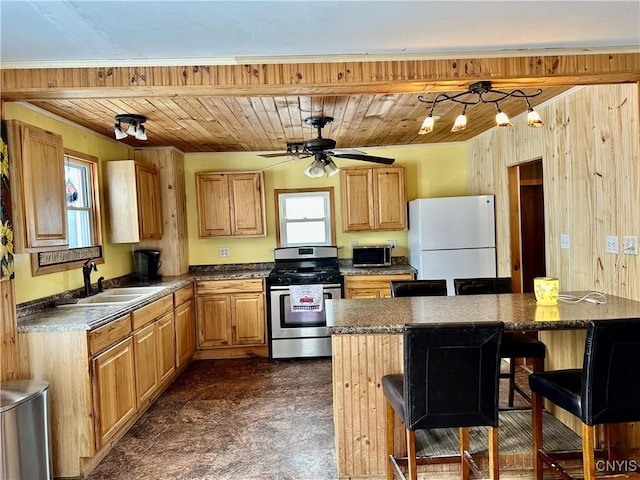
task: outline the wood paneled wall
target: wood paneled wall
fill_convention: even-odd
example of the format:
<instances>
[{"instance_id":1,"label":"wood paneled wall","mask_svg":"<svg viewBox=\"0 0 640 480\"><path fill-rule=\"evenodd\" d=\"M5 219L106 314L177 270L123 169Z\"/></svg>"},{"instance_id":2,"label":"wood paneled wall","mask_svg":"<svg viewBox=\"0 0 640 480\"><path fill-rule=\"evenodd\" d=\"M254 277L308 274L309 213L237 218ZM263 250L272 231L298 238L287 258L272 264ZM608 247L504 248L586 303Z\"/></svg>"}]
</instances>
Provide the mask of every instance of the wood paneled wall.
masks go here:
<instances>
[{"instance_id":1,"label":"wood paneled wall","mask_svg":"<svg viewBox=\"0 0 640 480\"><path fill-rule=\"evenodd\" d=\"M14 293L14 280L7 280L5 281L0 281L0 295L1 299L0 310L0 381L12 380L19 378L19 365L16 316L16 305Z\"/></svg>"},{"instance_id":2,"label":"wood paneled wall","mask_svg":"<svg viewBox=\"0 0 640 480\"><path fill-rule=\"evenodd\" d=\"M566 95L550 104L537 108L545 123L542 129L527 128L523 118L517 118L512 129L493 129L469 141L469 194L496 194L498 275L510 275L510 242L507 167L542 158L543 168L547 275L559 277L562 291L597 290L640 301L640 256L605 254L605 236L617 234L621 251L623 235L640 235L640 113L638 84L618 84L574 88ZM581 367L585 332L545 332L540 336L549 348L546 369ZM560 249L560 233L570 234L570 249ZM640 448L640 432L633 435L632 447ZM558 417L575 426L570 416L558 411Z\"/></svg>"}]
</instances>

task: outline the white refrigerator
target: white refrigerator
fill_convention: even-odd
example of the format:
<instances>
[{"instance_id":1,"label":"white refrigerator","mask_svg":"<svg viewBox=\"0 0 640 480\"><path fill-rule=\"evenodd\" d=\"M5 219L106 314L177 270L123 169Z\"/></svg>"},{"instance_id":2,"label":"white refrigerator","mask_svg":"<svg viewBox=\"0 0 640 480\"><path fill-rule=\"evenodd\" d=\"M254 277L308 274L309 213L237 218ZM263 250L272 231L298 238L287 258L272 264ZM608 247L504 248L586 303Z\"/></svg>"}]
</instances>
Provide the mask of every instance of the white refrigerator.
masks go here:
<instances>
[{"instance_id":1,"label":"white refrigerator","mask_svg":"<svg viewBox=\"0 0 640 480\"><path fill-rule=\"evenodd\" d=\"M409 263L418 270L418 279L446 279L448 295L455 295L453 278L496 277L495 222L494 198L491 194L481 196L470 196L418 199L409 202L409 232L408 237Z\"/></svg>"}]
</instances>

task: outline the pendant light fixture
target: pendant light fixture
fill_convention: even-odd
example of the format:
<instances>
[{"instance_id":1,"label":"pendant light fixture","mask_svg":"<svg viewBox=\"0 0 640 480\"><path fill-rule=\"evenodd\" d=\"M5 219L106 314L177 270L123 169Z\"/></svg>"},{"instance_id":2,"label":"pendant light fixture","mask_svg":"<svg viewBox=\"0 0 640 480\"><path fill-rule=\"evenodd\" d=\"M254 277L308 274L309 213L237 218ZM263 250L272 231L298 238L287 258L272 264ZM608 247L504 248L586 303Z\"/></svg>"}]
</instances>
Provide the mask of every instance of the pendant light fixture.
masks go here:
<instances>
[{"instance_id":1,"label":"pendant light fixture","mask_svg":"<svg viewBox=\"0 0 640 480\"><path fill-rule=\"evenodd\" d=\"M114 134L117 140L122 140L128 136L132 136L141 141L147 140L146 130L143 124L147 121L146 117L141 115L133 114L120 114L115 116ZM129 124L125 131L122 124Z\"/></svg>"},{"instance_id":2,"label":"pendant light fixture","mask_svg":"<svg viewBox=\"0 0 640 480\"><path fill-rule=\"evenodd\" d=\"M481 81L470 84L467 91L452 95L445 93L441 93L435 96L434 100L427 100L424 95L417 96L419 101L431 106L430 110L421 127L418 133L423 134L431 133L434 130L435 120L440 117L434 116L434 111L437 104L447 101L451 101L464 105L463 111L456 119L451 131L456 132L466 129L467 121L466 113L467 107L483 103L494 103L496 110L496 125L502 127L509 127L513 125L506 113L502 112L498 104L509 97L522 98L525 100L528 109L527 120L528 126L535 127L543 127L543 122L539 115L530 104L529 99L542 94L542 89L537 89L535 93L531 94L525 94L522 90L518 89L508 92L493 89L490 81ZM468 100L468 96L474 94L478 96L474 99Z\"/></svg>"}]
</instances>

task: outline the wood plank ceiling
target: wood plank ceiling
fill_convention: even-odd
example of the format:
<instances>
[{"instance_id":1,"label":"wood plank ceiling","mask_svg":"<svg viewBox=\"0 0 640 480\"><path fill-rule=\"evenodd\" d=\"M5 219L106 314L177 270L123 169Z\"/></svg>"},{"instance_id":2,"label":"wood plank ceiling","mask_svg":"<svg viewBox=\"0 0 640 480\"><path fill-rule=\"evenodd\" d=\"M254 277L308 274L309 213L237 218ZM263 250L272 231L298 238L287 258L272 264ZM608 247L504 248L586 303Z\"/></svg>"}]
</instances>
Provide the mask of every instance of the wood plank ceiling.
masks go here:
<instances>
[{"instance_id":1,"label":"wood plank ceiling","mask_svg":"<svg viewBox=\"0 0 640 480\"><path fill-rule=\"evenodd\" d=\"M322 136L335 139L339 148L464 141L495 125L495 108L493 104L480 104L467 109L468 125L466 130L456 133L449 132L456 116L461 113L462 105L451 102L440 103L434 113L440 117L432 134L418 136L418 131L430 108L426 104L419 102L415 93L401 94L369 94L305 96L257 96L237 97L221 96L113 98L32 101L36 106L108 136L112 136L115 114L136 113L147 117L146 128L149 140L142 142L129 137L123 141L134 146L164 146L171 145L188 152L283 151L288 142L303 141L317 136L315 130L304 122L305 118L313 116L332 116L335 120L323 129ZM526 103L521 99L510 98L500 103L500 108L512 117L526 110ZM531 104L536 105L565 91L567 87L546 88ZM529 93L535 89L524 89Z\"/></svg>"},{"instance_id":2,"label":"wood plank ceiling","mask_svg":"<svg viewBox=\"0 0 640 480\"><path fill-rule=\"evenodd\" d=\"M335 118L322 132L324 137L336 140L337 148L348 148L464 141L494 126L495 104L476 104L467 110L468 126L464 132L450 133L453 122L462 109L460 104L449 102L438 104L433 115L440 116L433 133L424 136L417 133L430 107L417 99L421 93L431 99L439 92L454 94L466 90L469 84L482 80L491 80L495 88L502 90L518 88L529 94L541 86L543 93L530 101L535 106L560 94L575 85L583 85L640 81L640 53L625 54L576 54L527 57L432 60L397 60L369 62L233 65L174 67L135 67L2 70L2 100L25 101L112 138L116 114L132 113L146 116L147 141L141 142L129 137L123 141L133 146L174 146L186 152L284 151L286 144L315 138L316 132L303 121L309 116L330 116ZM510 117L527 110L523 99L509 98L499 104Z\"/></svg>"}]
</instances>

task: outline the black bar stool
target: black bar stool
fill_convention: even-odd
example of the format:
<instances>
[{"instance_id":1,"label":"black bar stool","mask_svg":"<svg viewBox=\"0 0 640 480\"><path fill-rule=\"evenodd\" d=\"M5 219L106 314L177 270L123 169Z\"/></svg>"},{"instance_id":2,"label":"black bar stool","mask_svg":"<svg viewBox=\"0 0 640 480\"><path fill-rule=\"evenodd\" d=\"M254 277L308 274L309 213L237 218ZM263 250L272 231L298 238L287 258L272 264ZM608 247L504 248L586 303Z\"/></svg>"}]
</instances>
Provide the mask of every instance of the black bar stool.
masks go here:
<instances>
[{"instance_id":1,"label":"black bar stool","mask_svg":"<svg viewBox=\"0 0 640 480\"><path fill-rule=\"evenodd\" d=\"M400 466L406 466L410 480L417 480L417 465L439 463L460 463L463 478L467 478L470 472L477 478L482 474L470 454L468 427L477 426L489 426L489 467L491 479L499 479L498 438L498 378L500 362L499 354L504 325L501 321L481 323L415 324L405 325L403 333L404 347L404 374L385 375L382 379L383 392L386 399L386 410L387 480L393 479L395 474L406 480ZM459 455L416 457L415 429L459 428ZM395 413L399 416L404 424L407 447L407 457L399 458L394 455L394 439Z\"/></svg>"},{"instance_id":2,"label":"black bar stool","mask_svg":"<svg viewBox=\"0 0 640 480\"><path fill-rule=\"evenodd\" d=\"M391 292L393 297L429 296L447 296L447 289L446 280L442 279L440 280L403 280L391 281Z\"/></svg>"},{"instance_id":3,"label":"black bar stool","mask_svg":"<svg viewBox=\"0 0 640 480\"><path fill-rule=\"evenodd\" d=\"M640 421L640 374L638 370L640 363L640 319L606 320L591 321L588 328L582 369L569 369L535 373L528 376L532 394L533 458L536 480L542 480L544 464L549 466L566 479L574 478L554 458L554 453L543 450L542 420L543 397L582 420L582 460L585 480L614 478L610 476L596 476L594 425ZM610 461L613 454L608 437L608 428L605 427L605 445ZM633 474L623 478L640 478L637 462L630 469ZM562 452L562 458L568 458L567 452ZM615 462L617 466L625 462ZM621 478L619 472L615 478Z\"/></svg>"},{"instance_id":4,"label":"black bar stool","mask_svg":"<svg viewBox=\"0 0 640 480\"><path fill-rule=\"evenodd\" d=\"M530 395L515 382L516 358L532 358L532 372L539 372L544 370L544 362L546 351L545 344L521 332L506 331L503 337L501 357L510 359L509 373L500 374L501 378L509 378L508 403L509 407L513 407L515 391L528 401L531 401ZM456 295L493 294L512 293L512 282L510 277L473 278L454 279L454 286Z\"/></svg>"}]
</instances>

